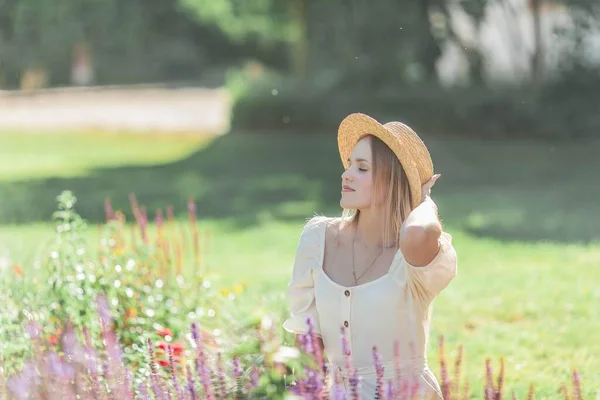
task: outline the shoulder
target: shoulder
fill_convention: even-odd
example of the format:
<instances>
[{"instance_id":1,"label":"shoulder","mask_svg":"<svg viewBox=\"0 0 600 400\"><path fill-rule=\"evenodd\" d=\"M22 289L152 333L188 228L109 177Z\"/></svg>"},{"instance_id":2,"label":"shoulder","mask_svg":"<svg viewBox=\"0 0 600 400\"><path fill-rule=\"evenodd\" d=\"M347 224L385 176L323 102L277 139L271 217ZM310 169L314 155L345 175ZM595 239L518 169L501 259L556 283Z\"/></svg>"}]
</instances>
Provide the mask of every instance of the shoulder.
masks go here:
<instances>
[{"instance_id":1,"label":"shoulder","mask_svg":"<svg viewBox=\"0 0 600 400\"><path fill-rule=\"evenodd\" d=\"M330 230L332 226L335 230L335 226L339 226L340 219L338 218L329 217L321 215L315 215L312 217L307 219L304 226L303 231L308 232L319 228L324 229Z\"/></svg>"},{"instance_id":2,"label":"shoulder","mask_svg":"<svg viewBox=\"0 0 600 400\"><path fill-rule=\"evenodd\" d=\"M301 234L301 240L308 240L319 237L319 241L323 241L323 233L328 240L331 237L336 237L340 226L341 218L322 216L324 215L315 215L306 221Z\"/></svg>"}]
</instances>

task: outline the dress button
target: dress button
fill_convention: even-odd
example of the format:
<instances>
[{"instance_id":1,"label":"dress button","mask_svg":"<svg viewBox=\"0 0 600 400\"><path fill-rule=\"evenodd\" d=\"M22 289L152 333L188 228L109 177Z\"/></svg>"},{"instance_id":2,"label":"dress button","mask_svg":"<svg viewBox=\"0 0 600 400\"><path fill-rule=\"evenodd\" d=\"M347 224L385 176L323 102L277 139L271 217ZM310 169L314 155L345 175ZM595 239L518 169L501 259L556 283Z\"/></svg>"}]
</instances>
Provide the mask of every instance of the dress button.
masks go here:
<instances>
[{"instance_id":1,"label":"dress button","mask_svg":"<svg viewBox=\"0 0 600 400\"><path fill-rule=\"evenodd\" d=\"M350 295L350 291L349 290L345 290L344 294L345 294L346 297L349 297Z\"/></svg>"},{"instance_id":2,"label":"dress button","mask_svg":"<svg viewBox=\"0 0 600 400\"><path fill-rule=\"evenodd\" d=\"M344 321L344 326L347 327L349 326L349 322L348 321Z\"/></svg>"}]
</instances>

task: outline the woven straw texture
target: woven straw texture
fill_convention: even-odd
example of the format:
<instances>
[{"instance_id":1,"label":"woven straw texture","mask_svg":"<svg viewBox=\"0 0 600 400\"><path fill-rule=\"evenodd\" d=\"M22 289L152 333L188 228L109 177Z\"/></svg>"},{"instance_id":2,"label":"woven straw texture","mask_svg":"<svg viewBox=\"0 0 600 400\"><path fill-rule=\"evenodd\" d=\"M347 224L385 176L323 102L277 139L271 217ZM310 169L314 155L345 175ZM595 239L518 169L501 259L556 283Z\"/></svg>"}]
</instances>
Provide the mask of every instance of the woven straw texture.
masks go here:
<instances>
[{"instance_id":1,"label":"woven straw texture","mask_svg":"<svg viewBox=\"0 0 600 400\"><path fill-rule=\"evenodd\" d=\"M397 156L407 176L410 188L411 208L416 208L421 202L421 186L433 176L433 163L429 152L422 140L410 127L400 122L395 121L382 124L370 116L360 113L355 113L346 117L341 123L338 130L338 145L340 155L344 168L348 168L348 160L356 143L364 136L370 134L382 140Z\"/></svg>"}]
</instances>

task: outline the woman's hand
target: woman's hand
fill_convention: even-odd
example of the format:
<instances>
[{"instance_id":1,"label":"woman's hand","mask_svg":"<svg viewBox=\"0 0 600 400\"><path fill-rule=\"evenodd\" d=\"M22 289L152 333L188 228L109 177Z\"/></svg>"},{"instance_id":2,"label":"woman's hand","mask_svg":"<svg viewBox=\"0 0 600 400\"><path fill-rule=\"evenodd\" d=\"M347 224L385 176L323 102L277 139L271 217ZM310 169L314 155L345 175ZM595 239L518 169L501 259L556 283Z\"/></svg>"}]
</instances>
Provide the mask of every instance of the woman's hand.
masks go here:
<instances>
[{"instance_id":1,"label":"woman's hand","mask_svg":"<svg viewBox=\"0 0 600 400\"><path fill-rule=\"evenodd\" d=\"M440 174L434 174L426 183L422 185L421 192L421 202L425 201L427 197L430 197L431 193L431 189L434 185L439 177L442 175Z\"/></svg>"}]
</instances>

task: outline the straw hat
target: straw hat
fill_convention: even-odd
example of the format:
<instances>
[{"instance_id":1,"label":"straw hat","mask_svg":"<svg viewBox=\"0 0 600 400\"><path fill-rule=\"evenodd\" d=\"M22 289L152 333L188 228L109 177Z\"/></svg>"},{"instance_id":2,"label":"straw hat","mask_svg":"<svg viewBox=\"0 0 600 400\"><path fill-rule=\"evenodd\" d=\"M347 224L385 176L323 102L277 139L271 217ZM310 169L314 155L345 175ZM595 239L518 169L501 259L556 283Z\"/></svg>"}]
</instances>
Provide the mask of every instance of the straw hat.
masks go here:
<instances>
[{"instance_id":1,"label":"straw hat","mask_svg":"<svg viewBox=\"0 0 600 400\"><path fill-rule=\"evenodd\" d=\"M421 186L433 176L433 163L428 150L418 135L408 126L400 122L395 121L382 124L370 116L360 113L355 113L346 117L341 123L338 130L338 146L344 168L348 168L348 160L356 143L364 136L370 134L380 139L394 152L401 164L408 179L410 189L411 207L416 208L421 202Z\"/></svg>"}]
</instances>

